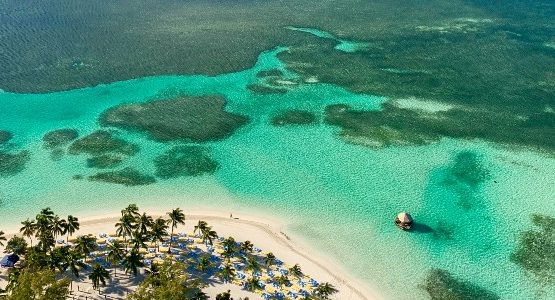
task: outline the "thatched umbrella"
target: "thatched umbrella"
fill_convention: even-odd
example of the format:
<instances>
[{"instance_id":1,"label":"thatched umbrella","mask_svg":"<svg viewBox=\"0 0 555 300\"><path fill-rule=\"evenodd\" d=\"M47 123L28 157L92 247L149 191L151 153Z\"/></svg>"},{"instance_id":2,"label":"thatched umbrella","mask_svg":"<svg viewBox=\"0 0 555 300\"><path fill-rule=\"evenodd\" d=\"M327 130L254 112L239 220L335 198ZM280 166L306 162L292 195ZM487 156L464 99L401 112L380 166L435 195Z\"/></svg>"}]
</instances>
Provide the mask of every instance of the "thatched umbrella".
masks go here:
<instances>
[{"instance_id":1,"label":"thatched umbrella","mask_svg":"<svg viewBox=\"0 0 555 300\"><path fill-rule=\"evenodd\" d=\"M411 227L413 223L413 219L409 213L405 212L401 212L396 216L395 220L395 224L400 228L404 230L409 230Z\"/></svg>"}]
</instances>

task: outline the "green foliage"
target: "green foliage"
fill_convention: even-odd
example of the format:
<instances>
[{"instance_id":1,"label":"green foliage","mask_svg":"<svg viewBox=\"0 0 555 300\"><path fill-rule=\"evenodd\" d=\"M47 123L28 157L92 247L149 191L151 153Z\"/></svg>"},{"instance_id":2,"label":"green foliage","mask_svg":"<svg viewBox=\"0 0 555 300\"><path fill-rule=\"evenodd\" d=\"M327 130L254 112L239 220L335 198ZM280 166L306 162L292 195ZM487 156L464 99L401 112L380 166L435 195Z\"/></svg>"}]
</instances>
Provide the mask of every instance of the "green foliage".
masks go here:
<instances>
[{"instance_id":1,"label":"green foliage","mask_svg":"<svg viewBox=\"0 0 555 300\"><path fill-rule=\"evenodd\" d=\"M109 272L103 267L99 264L95 264L91 273L88 277L92 282L93 284L93 288L97 290L100 286L100 285L104 286L106 285L106 281L110 278Z\"/></svg>"},{"instance_id":2,"label":"green foliage","mask_svg":"<svg viewBox=\"0 0 555 300\"><path fill-rule=\"evenodd\" d=\"M320 299L324 300L329 299L332 295L337 293L338 291L332 284L325 282L327 283L320 283L313 292L316 299Z\"/></svg>"},{"instance_id":3,"label":"green foliage","mask_svg":"<svg viewBox=\"0 0 555 300\"><path fill-rule=\"evenodd\" d=\"M89 176L89 180L94 181L98 181L110 183L121 184L127 186L132 186L147 185L155 183L156 179L150 175L144 174L135 169L130 167L125 168L117 171L101 172L91 176Z\"/></svg>"},{"instance_id":4,"label":"green foliage","mask_svg":"<svg viewBox=\"0 0 555 300\"><path fill-rule=\"evenodd\" d=\"M19 152L14 154L0 151L0 177L4 177L13 176L21 172L25 169L25 166L30 159L30 152L26 150L23 150Z\"/></svg>"},{"instance_id":5,"label":"green foliage","mask_svg":"<svg viewBox=\"0 0 555 300\"><path fill-rule=\"evenodd\" d=\"M78 138L78 134L77 130L73 129L59 129L49 132L44 135L42 139L46 148L54 148L58 147L63 146Z\"/></svg>"},{"instance_id":6,"label":"green foliage","mask_svg":"<svg viewBox=\"0 0 555 300\"><path fill-rule=\"evenodd\" d=\"M147 276L134 293L130 294L127 298L129 300L178 300L203 299L199 293L201 286L199 282L190 279L186 271L186 266L182 263L166 260L157 267L157 273Z\"/></svg>"},{"instance_id":7,"label":"green foliage","mask_svg":"<svg viewBox=\"0 0 555 300\"><path fill-rule=\"evenodd\" d=\"M158 141L168 141L179 140L201 142L220 140L229 136L236 130L248 122L248 118L224 111L226 100L220 96L205 96L203 97L183 97L174 99L153 101L145 103L120 105L105 111L100 118L101 124L105 126L113 126L125 129L145 132L151 138Z\"/></svg>"},{"instance_id":8,"label":"green foliage","mask_svg":"<svg viewBox=\"0 0 555 300\"><path fill-rule=\"evenodd\" d=\"M523 232L519 235L518 243L514 252L511 256L511 260L536 277L536 279L545 284L551 284L555 283L555 218L548 216L538 215L536 214L531 216L533 224L537 227Z\"/></svg>"},{"instance_id":9,"label":"green foliage","mask_svg":"<svg viewBox=\"0 0 555 300\"><path fill-rule=\"evenodd\" d=\"M27 246L28 246L26 241L23 237L14 236L8 241L4 251L6 253L14 253L18 255L24 255L26 252Z\"/></svg>"},{"instance_id":10,"label":"green foliage","mask_svg":"<svg viewBox=\"0 0 555 300\"><path fill-rule=\"evenodd\" d=\"M131 156L136 154L139 150L138 146L119 138L114 137L110 132L102 130L98 130L73 142L69 148L69 153L74 155L81 154L88 154L97 156L109 153L117 153Z\"/></svg>"},{"instance_id":11,"label":"green foliage","mask_svg":"<svg viewBox=\"0 0 555 300\"><path fill-rule=\"evenodd\" d=\"M159 156L153 161L156 168L156 175L163 179L168 179L183 176L196 176L214 173L218 167L218 163L211 157L210 149L202 146L176 146L167 151Z\"/></svg>"},{"instance_id":12,"label":"green foliage","mask_svg":"<svg viewBox=\"0 0 555 300\"><path fill-rule=\"evenodd\" d=\"M66 298L69 294L69 286L70 282L69 279L56 280L55 272L47 269L39 269L25 268L18 277L14 287L9 291L8 296L4 299L9 300L27 300L31 299L38 300L66 300Z\"/></svg>"},{"instance_id":13,"label":"green foliage","mask_svg":"<svg viewBox=\"0 0 555 300\"><path fill-rule=\"evenodd\" d=\"M217 295L216 296L216 300L233 300L232 296L231 298L230 290L227 291L222 293L221 293Z\"/></svg>"},{"instance_id":14,"label":"green foliage","mask_svg":"<svg viewBox=\"0 0 555 300\"><path fill-rule=\"evenodd\" d=\"M276 126L297 125L307 125L312 124L316 122L316 116L312 113L307 111L299 110L290 110L279 113L273 117L271 121L272 125Z\"/></svg>"},{"instance_id":15,"label":"green foliage","mask_svg":"<svg viewBox=\"0 0 555 300\"><path fill-rule=\"evenodd\" d=\"M432 269L429 273L423 286L423 287L429 295L432 300L495 300L500 299L497 295L492 292L471 283L460 280L452 276L448 271L440 269Z\"/></svg>"}]
</instances>

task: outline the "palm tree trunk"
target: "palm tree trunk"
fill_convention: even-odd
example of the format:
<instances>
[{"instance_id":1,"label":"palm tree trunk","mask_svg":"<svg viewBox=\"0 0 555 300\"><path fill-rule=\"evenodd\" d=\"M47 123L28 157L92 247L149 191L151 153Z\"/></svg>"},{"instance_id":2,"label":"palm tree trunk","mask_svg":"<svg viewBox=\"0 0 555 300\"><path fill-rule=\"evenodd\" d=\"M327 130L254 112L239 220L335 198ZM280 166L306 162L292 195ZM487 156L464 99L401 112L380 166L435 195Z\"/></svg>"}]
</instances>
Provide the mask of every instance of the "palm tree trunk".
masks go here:
<instances>
[{"instance_id":1,"label":"palm tree trunk","mask_svg":"<svg viewBox=\"0 0 555 300\"><path fill-rule=\"evenodd\" d=\"M168 253L171 253L172 243L173 239L174 227L172 223L171 235L170 236L170 241L169 246Z\"/></svg>"}]
</instances>

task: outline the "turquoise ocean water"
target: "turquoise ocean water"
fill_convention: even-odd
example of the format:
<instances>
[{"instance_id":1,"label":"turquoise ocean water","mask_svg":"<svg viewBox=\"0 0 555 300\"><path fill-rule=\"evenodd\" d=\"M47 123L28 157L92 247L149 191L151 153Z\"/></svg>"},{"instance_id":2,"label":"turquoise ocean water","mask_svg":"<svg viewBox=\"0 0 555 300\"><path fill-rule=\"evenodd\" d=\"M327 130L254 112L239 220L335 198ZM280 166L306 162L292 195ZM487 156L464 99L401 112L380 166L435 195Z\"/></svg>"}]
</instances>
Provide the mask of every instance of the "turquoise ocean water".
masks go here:
<instances>
[{"instance_id":1,"label":"turquoise ocean water","mask_svg":"<svg viewBox=\"0 0 555 300\"><path fill-rule=\"evenodd\" d=\"M542 287L509 260L519 233L531 227L529 217L532 212L555 216L555 159L545 154L508 148L480 141L446 140L423 146L398 146L376 149L347 144L335 135L340 129L321 124L304 126L278 127L270 125L270 118L277 112L292 108L311 111L321 119L325 105L347 103L358 109L379 109L386 98L376 96L355 94L337 86L319 83L302 83L288 87L290 91L284 94L256 95L247 89L248 84L258 82L257 72L284 67L275 55L286 48L262 53L254 67L241 72L216 76L156 76L68 91L44 94L17 94L0 92L0 129L12 131L15 137L6 147L10 151L28 149L32 157L23 172L11 177L0 177L1 213L0 228L13 227L13 223L32 216L41 208L49 206L60 214L93 215L116 211L131 202L147 207L215 208L232 211L243 210L258 211L289 220L291 224L287 230L293 237L301 238L390 299L426 299L426 292L419 287L430 268L448 269L457 278L488 288L504 299L553 298L555 293L552 288ZM41 138L46 132L61 128L77 128L82 136L100 128L97 116L106 109L122 103L141 102L178 95L224 95L228 101L226 110L249 116L252 121L226 140L208 143L220 165L215 175L159 181L153 185L134 187L72 179L74 175L93 175L96 171L85 167L85 157L66 155L60 160L52 160L49 151L42 148ZM120 136L141 146L141 152L124 163L150 174L154 171L152 159L172 146L148 140L140 133L119 132ZM410 211L422 226L409 233L398 230L393 224L394 215L401 210ZM461 180L457 170L467 168L482 175L477 183ZM471 166L462 158L466 154L475 158ZM295 73L286 75L295 80Z\"/></svg>"}]
</instances>

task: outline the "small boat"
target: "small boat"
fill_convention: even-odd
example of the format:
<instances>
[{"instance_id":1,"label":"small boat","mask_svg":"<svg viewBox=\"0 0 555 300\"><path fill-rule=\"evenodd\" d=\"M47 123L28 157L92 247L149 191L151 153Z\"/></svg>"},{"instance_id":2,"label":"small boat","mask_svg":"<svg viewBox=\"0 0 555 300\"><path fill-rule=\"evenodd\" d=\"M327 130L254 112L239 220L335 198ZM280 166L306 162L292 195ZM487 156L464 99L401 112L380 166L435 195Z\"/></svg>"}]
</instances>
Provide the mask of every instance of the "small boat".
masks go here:
<instances>
[{"instance_id":1,"label":"small boat","mask_svg":"<svg viewBox=\"0 0 555 300\"><path fill-rule=\"evenodd\" d=\"M413 219L409 213L405 212L401 212L396 216L395 221L395 225L404 230L410 230L413 224Z\"/></svg>"}]
</instances>

